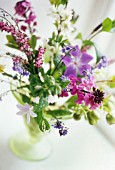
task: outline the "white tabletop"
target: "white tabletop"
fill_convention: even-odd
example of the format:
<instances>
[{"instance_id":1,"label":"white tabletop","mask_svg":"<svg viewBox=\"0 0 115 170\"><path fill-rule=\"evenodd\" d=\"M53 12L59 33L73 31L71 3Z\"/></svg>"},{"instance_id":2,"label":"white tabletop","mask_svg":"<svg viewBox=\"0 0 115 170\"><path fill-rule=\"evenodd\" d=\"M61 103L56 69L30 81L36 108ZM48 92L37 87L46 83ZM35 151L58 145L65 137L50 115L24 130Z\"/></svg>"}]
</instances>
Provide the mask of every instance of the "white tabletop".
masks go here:
<instances>
[{"instance_id":1,"label":"white tabletop","mask_svg":"<svg viewBox=\"0 0 115 170\"><path fill-rule=\"evenodd\" d=\"M53 146L53 152L51 156L47 159L43 161L34 162L22 160L16 157L10 150L8 146L9 137L21 130L23 131L24 127L23 121L21 117L15 114L17 110L16 106L16 102L14 98L10 95L3 99L3 100L0 104L0 170L109 170L107 169L115 170L115 147L114 138L112 141L112 134L114 135L114 128L106 125L107 130L103 131L103 128L99 129L96 127L89 125L86 121L82 120L78 122L71 120L65 122L69 128L69 132L67 136L63 137L59 137L59 135L54 129L49 133L48 137ZM99 122L101 123L105 126L104 122ZM112 133L107 132L112 130ZM103 132L105 133L103 136Z\"/></svg>"}]
</instances>

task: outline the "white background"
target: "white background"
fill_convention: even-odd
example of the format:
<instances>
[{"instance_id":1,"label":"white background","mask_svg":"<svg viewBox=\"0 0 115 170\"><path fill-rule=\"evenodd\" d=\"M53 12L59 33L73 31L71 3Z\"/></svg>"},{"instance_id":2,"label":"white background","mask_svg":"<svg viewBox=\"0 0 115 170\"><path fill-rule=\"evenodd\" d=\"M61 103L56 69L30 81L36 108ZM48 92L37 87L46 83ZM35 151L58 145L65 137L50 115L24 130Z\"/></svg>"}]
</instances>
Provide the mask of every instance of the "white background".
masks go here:
<instances>
[{"instance_id":1,"label":"white background","mask_svg":"<svg viewBox=\"0 0 115 170\"><path fill-rule=\"evenodd\" d=\"M11 153L8 146L8 141L9 137L19 131L24 129L23 121L21 117L16 116L17 109L16 106L17 103L10 93L8 96L4 97L2 102L0 102L0 170L49 170L109 170L107 169L114 170L115 168L115 134L115 130L114 126L108 126L103 119L100 121L97 126L92 126L83 120L81 122L69 121L64 122L69 128L69 132L67 136L63 137L59 137L56 131L52 130L48 137L52 144L54 149L52 155L46 160L39 162L33 162L25 161L21 160ZM108 16L115 18L115 1L113 0L70 0L70 4L69 8L74 8L79 15L80 13L80 18L78 23L78 27L83 33L84 37L86 37L96 25L100 23L102 20ZM52 23L52 19L46 15L50 6L47 0L31 0L38 18L38 32L42 37L46 37L50 36L53 29ZM115 43L115 36L105 33L99 36L94 40L99 43L103 52L109 56L107 57L114 58L115 56L115 49L114 51ZM13 0L0 0L0 6L8 11L13 15L13 7L17 1ZM5 49L4 45L5 41L5 36L0 33L0 46L1 54ZM9 86L2 83L0 86L0 93L4 92ZM3 61L5 64L6 60Z\"/></svg>"}]
</instances>

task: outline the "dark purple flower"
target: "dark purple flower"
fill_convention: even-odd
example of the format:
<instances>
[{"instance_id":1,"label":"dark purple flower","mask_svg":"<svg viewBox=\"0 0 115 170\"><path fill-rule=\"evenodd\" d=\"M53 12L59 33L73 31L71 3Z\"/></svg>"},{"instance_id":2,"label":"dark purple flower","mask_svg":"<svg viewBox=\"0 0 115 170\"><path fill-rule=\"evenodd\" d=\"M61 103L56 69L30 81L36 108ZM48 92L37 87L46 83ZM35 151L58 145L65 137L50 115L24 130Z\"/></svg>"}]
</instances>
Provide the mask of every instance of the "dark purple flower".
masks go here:
<instances>
[{"instance_id":1,"label":"dark purple flower","mask_svg":"<svg viewBox=\"0 0 115 170\"><path fill-rule=\"evenodd\" d=\"M27 11L31 6L30 2L26 1L27 0L24 0L17 2L14 8L15 8L16 14L18 14L20 16L25 17L25 15Z\"/></svg>"},{"instance_id":2,"label":"dark purple flower","mask_svg":"<svg viewBox=\"0 0 115 170\"><path fill-rule=\"evenodd\" d=\"M67 127L66 129L60 129L59 132L60 136L64 136L67 135L68 131Z\"/></svg>"},{"instance_id":3,"label":"dark purple flower","mask_svg":"<svg viewBox=\"0 0 115 170\"><path fill-rule=\"evenodd\" d=\"M64 74L64 75L68 77L71 76L77 76L77 74L83 75L85 74L83 74L84 72L85 71L91 69L91 65L89 65L89 62L94 58L88 54L83 52L83 54L80 50L78 46L75 46L71 47L71 48L68 55L67 55L63 58L63 62L64 62L66 66L66 70Z\"/></svg>"},{"instance_id":4,"label":"dark purple flower","mask_svg":"<svg viewBox=\"0 0 115 170\"><path fill-rule=\"evenodd\" d=\"M65 124L60 121L58 119L53 126L54 128L59 129L59 132L60 136L65 136L67 134L68 130L68 128L63 125Z\"/></svg>"},{"instance_id":5,"label":"dark purple flower","mask_svg":"<svg viewBox=\"0 0 115 170\"><path fill-rule=\"evenodd\" d=\"M27 29L27 27L22 25L21 28L21 30L25 32Z\"/></svg>"},{"instance_id":6,"label":"dark purple flower","mask_svg":"<svg viewBox=\"0 0 115 170\"><path fill-rule=\"evenodd\" d=\"M57 120L53 126L54 128L58 129L62 129L63 127L63 123L61 121Z\"/></svg>"},{"instance_id":7,"label":"dark purple flower","mask_svg":"<svg viewBox=\"0 0 115 170\"><path fill-rule=\"evenodd\" d=\"M108 61L106 57L104 56L103 55L100 61L97 66L98 69L102 69L100 68L105 67L108 65Z\"/></svg>"}]
</instances>

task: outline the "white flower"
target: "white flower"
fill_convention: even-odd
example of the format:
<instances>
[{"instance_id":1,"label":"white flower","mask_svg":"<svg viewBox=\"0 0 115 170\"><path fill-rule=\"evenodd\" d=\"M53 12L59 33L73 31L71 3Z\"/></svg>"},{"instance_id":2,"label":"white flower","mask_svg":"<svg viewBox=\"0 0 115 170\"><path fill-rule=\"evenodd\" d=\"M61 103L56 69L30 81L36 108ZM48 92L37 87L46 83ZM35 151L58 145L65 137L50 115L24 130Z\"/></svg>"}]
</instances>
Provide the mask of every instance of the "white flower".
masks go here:
<instances>
[{"instance_id":1,"label":"white flower","mask_svg":"<svg viewBox=\"0 0 115 170\"><path fill-rule=\"evenodd\" d=\"M20 111L15 114L19 115L23 115L27 114L27 122L29 125L30 121L30 116L33 117L37 117L37 114L32 111L33 110L33 106L31 106L27 103L25 103L25 105L18 104L17 106Z\"/></svg>"},{"instance_id":2,"label":"white flower","mask_svg":"<svg viewBox=\"0 0 115 170\"><path fill-rule=\"evenodd\" d=\"M37 97L33 99L33 103L34 101L37 105L39 103L39 99L41 98Z\"/></svg>"},{"instance_id":3,"label":"white flower","mask_svg":"<svg viewBox=\"0 0 115 170\"><path fill-rule=\"evenodd\" d=\"M52 103L52 104L58 101L58 96L56 95L52 96L54 95L49 95L48 98L48 103Z\"/></svg>"}]
</instances>

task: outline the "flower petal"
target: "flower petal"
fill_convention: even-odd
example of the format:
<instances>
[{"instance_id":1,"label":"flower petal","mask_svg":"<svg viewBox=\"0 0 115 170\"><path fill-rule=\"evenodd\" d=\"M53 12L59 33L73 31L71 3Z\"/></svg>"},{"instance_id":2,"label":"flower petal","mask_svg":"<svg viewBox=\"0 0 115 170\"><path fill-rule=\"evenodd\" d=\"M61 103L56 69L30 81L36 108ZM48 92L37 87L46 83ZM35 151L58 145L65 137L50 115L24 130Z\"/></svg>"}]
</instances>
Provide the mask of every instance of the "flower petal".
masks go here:
<instances>
[{"instance_id":1,"label":"flower petal","mask_svg":"<svg viewBox=\"0 0 115 170\"><path fill-rule=\"evenodd\" d=\"M79 47L78 46L74 46L70 52L70 54L76 58L76 57L79 58L81 53Z\"/></svg>"},{"instance_id":2,"label":"flower petal","mask_svg":"<svg viewBox=\"0 0 115 170\"><path fill-rule=\"evenodd\" d=\"M15 114L20 115L22 115L27 114L25 112L21 111L20 111Z\"/></svg>"},{"instance_id":3,"label":"flower petal","mask_svg":"<svg viewBox=\"0 0 115 170\"><path fill-rule=\"evenodd\" d=\"M27 116L27 124L31 123L30 122L30 115L28 111Z\"/></svg>"},{"instance_id":4,"label":"flower petal","mask_svg":"<svg viewBox=\"0 0 115 170\"><path fill-rule=\"evenodd\" d=\"M67 77L71 76L75 76L75 78L77 74L76 73L76 69L77 68L73 67L73 65L69 65L66 70L64 74L64 76L68 76Z\"/></svg>"},{"instance_id":5,"label":"flower petal","mask_svg":"<svg viewBox=\"0 0 115 170\"><path fill-rule=\"evenodd\" d=\"M30 116L35 117L37 117L37 114L32 111L30 111Z\"/></svg>"},{"instance_id":6,"label":"flower petal","mask_svg":"<svg viewBox=\"0 0 115 170\"><path fill-rule=\"evenodd\" d=\"M84 75L84 71L91 69L91 66L88 64L84 65L83 64L80 68L79 66L79 73L82 75Z\"/></svg>"},{"instance_id":7,"label":"flower petal","mask_svg":"<svg viewBox=\"0 0 115 170\"><path fill-rule=\"evenodd\" d=\"M68 56L68 55L64 57L62 61L63 61L66 66L69 66L72 60L70 56Z\"/></svg>"},{"instance_id":8,"label":"flower petal","mask_svg":"<svg viewBox=\"0 0 115 170\"><path fill-rule=\"evenodd\" d=\"M86 63L85 64L90 62L93 58L91 55L84 53L83 52L80 58L80 62L82 63Z\"/></svg>"},{"instance_id":9,"label":"flower petal","mask_svg":"<svg viewBox=\"0 0 115 170\"><path fill-rule=\"evenodd\" d=\"M24 109L24 105L19 104L15 105L17 106L17 108L23 111Z\"/></svg>"}]
</instances>

